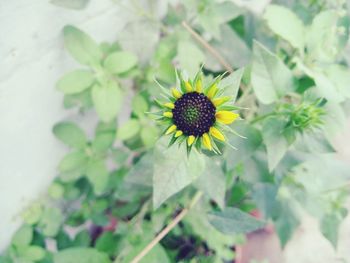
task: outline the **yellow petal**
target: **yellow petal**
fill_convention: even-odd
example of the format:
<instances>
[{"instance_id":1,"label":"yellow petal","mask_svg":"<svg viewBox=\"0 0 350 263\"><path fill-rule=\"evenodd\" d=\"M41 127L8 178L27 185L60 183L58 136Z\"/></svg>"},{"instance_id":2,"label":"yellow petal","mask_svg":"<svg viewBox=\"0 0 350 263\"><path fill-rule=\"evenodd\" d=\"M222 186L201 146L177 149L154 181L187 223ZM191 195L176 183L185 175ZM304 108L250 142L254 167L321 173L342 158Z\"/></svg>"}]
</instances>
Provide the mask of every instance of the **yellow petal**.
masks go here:
<instances>
[{"instance_id":1,"label":"yellow petal","mask_svg":"<svg viewBox=\"0 0 350 263\"><path fill-rule=\"evenodd\" d=\"M202 91L202 82L200 78L198 78L196 82L196 91L199 93L203 92Z\"/></svg>"},{"instance_id":2,"label":"yellow petal","mask_svg":"<svg viewBox=\"0 0 350 263\"><path fill-rule=\"evenodd\" d=\"M172 88L172 91L171 89L173 97L177 98L177 99L181 97L182 95L176 88Z\"/></svg>"},{"instance_id":3,"label":"yellow petal","mask_svg":"<svg viewBox=\"0 0 350 263\"><path fill-rule=\"evenodd\" d=\"M176 138L182 135L184 133L180 130L178 130L175 134L175 136Z\"/></svg>"},{"instance_id":4,"label":"yellow petal","mask_svg":"<svg viewBox=\"0 0 350 263\"><path fill-rule=\"evenodd\" d=\"M172 133L173 132L177 129L177 126L175 125L171 125L173 126L170 126L167 130L165 134L167 135Z\"/></svg>"},{"instance_id":5,"label":"yellow petal","mask_svg":"<svg viewBox=\"0 0 350 263\"><path fill-rule=\"evenodd\" d=\"M187 81L185 81L185 87L187 92L192 92L192 88L191 84Z\"/></svg>"},{"instance_id":6,"label":"yellow petal","mask_svg":"<svg viewBox=\"0 0 350 263\"><path fill-rule=\"evenodd\" d=\"M221 131L214 127L211 127L209 131L210 135L211 135L217 139L221 141L225 141L225 137L224 136L221 132Z\"/></svg>"},{"instance_id":7,"label":"yellow petal","mask_svg":"<svg viewBox=\"0 0 350 263\"><path fill-rule=\"evenodd\" d=\"M224 124L230 124L236 120L239 116L239 114L231 112L232 111L220 111L216 112L215 116L217 120L218 121Z\"/></svg>"},{"instance_id":8,"label":"yellow petal","mask_svg":"<svg viewBox=\"0 0 350 263\"><path fill-rule=\"evenodd\" d=\"M173 116L173 113L171 112L165 112L164 111L163 116L170 118L174 117Z\"/></svg>"},{"instance_id":9,"label":"yellow petal","mask_svg":"<svg viewBox=\"0 0 350 263\"><path fill-rule=\"evenodd\" d=\"M202 140L204 145L208 150L212 150L212 147L210 138L208 134L206 133L205 132L202 136Z\"/></svg>"},{"instance_id":10,"label":"yellow petal","mask_svg":"<svg viewBox=\"0 0 350 263\"><path fill-rule=\"evenodd\" d=\"M175 105L173 103L169 102L170 103L164 103L164 106L168 108L173 109L175 108Z\"/></svg>"},{"instance_id":11,"label":"yellow petal","mask_svg":"<svg viewBox=\"0 0 350 263\"><path fill-rule=\"evenodd\" d=\"M191 135L188 137L187 144L188 142L188 146L190 146L194 143L195 139L195 136Z\"/></svg>"},{"instance_id":12,"label":"yellow petal","mask_svg":"<svg viewBox=\"0 0 350 263\"><path fill-rule=\"evenodd\" d=\"M211 99L212 98L215 96L218 90L218 88L216 84L215 84L211 86L208 91L207 96L207 97Z\"/></svg>"},{"instance_id":13,"label":"yellow petal","mask_svg":"<svg viewBox=\"0 0 350 263\"><path fill-rule=\"evenodd\" d=\"M225 97L217 98L216 98L212 100L213 104L217 107L230 100L230 97L226 96Z\"/></svg>"}]
</instances>

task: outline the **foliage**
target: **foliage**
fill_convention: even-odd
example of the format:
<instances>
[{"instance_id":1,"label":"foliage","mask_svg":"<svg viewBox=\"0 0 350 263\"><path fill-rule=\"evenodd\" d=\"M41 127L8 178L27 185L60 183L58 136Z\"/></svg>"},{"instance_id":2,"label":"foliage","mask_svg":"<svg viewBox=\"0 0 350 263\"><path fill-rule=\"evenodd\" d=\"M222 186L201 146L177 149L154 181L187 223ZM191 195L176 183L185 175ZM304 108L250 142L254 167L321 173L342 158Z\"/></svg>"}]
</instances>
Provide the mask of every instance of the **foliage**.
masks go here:
<instances>
[{"instance_id":1,"label":"foliage","mask_svg":"<svg viewBox=\"0 0 350 263\"><path fill-rule=\"evenodd\" d=\"M71 25L64 26L63 35L66 50L77 61L77 68L67 73L57 81L56 88L64 94L64 107L86 118L99 117L93 133L76 122L65 120L53 126L53 134L67 146L67 153L58 164L57 177L48 190L49 200L43 199L32 204L23 214L24 223L14 236L10 245L0 258L0 262L55 262L130 262L191 200L197 191L204 192L203 197L187 215L141 262L221 262L235 258L232 247L244 241L244 234L263 227L268 221L273 224L283 246L288 242L299 223L300 209L319 219L321 233L336 247L337 243L337 228L347 213L344 203L349 193L349 166L336 159L331 140L335 133L342 128L350 95L348 84L350 79L349 60L343 54L348 43L349 19L344 1L282 1L267 6L262 14L258 15L247 8L237 6L238 1L190 1L115 1L118 7L137 14L125 27L115 43L97 43L86 33ZM209 152L187 154L185 148L175 146L167 147L167 141L161 137L163 131L151 113L160 111L157 101L162 101L160 89L169 93L176 80L175 68L180 69L183 75L192 77L203 64L204 83L211 83L214 78L227 70L217 56L182 25L184 20L235 69L219 83L234 100L242 118L228 128L227 145L217 145L223 155L215 156ZM75 1L55 0L54 5L81 10L89 1ZM259 219L252 216L257 209L263 217ZM55 247L49 246L47 240L56 240Z\"/></svg>"}]
</instances>

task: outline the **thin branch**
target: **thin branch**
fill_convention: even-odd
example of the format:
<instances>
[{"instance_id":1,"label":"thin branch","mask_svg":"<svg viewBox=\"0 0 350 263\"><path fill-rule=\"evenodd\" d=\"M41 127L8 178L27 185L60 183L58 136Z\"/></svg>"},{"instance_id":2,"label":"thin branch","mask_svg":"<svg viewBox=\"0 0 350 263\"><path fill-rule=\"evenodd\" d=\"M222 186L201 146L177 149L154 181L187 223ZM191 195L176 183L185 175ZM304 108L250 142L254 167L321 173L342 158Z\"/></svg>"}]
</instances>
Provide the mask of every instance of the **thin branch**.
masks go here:
<instances>
[{"instance_id":1,"label":"thin branch","mask_svg":"<svg viewBox=\"0 0 350 263\"><path fill-rule=\"evenodd\" d=\"M218 51L214 48L201 36L190 27L187 23L188 22L183 21L182 24L182 25L198 42L211 53L226 70L230 73L231 73L234 71L230 64L224 59Z\"/></svg>"},{"instance_id":2,"label":"thin branch","mask_svg":"<svg viewBox=\"0 0 350 263\"><path fill-rule=\"evenodd\" d=\"M184 218L194 205L198 202L202 195L202 192L197 192L193 198L192 199L188 207L183 209L163 230L139 253L131 262L132 263L138 263L143 257L149 253L151 249L161 241L178 223Z\"/></svg>"}]
</instances>

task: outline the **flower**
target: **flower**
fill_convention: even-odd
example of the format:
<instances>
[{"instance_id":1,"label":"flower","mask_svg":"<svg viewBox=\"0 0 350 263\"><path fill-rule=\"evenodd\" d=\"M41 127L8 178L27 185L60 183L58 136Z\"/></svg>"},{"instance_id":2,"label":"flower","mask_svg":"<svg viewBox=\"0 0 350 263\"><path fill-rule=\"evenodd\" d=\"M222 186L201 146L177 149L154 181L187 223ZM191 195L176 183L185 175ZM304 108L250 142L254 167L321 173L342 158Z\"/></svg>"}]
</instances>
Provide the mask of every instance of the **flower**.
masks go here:
<instances>
[{"instance_id":1,"label":"flower","mask_svg":"<svg viewBox=\"0 0 350 263\"><path fill-rule=\"evenodd\" d=\"M227 126L239 118L239 114L232 111L239 108L227 104L232 98L229 96L220 96L222 92L219 87L220 81L224 75L218 76L209 86L203 87L202 74L200 70L193 79L184 80L179 72L176 72L178 86L171 89L170 94L166 89L162 88L165 94L166 102L157 102L162 108L162 115L161 119L167 126L163 134L172 136L170 141L170 145L176 142L185 142L189 153L194 145L199 151L203 148L216 153L221 153L215 142L227 142L223 129L231 129Z\"/></svg>"}]
</instances>

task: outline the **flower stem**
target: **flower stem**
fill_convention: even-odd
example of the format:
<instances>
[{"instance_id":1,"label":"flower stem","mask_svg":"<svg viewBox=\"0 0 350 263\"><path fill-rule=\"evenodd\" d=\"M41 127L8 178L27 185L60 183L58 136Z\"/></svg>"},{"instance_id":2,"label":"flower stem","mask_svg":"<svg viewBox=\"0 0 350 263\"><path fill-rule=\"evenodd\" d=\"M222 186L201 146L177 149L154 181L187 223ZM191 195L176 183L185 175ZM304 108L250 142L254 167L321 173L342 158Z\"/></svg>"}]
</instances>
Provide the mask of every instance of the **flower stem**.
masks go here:
<instances>
[{"instance_id":1,"label":"flower stem","mask_svg":"<svg viewBox=\"0 0 350 263\"><path fill-rule=\"evenodd\" d=\"M137 255L131 262L132 263L137 263L146 255L150 252L152 248L156 245L174 228L187 214L195 205L200 199L202 195L202 192L198 191L191 200L188 206L181 211L161 232Z\"/></svg>"}]
</instances>

